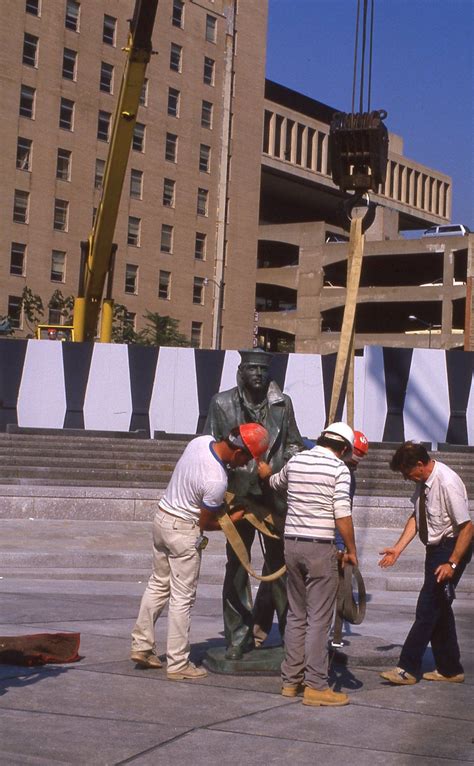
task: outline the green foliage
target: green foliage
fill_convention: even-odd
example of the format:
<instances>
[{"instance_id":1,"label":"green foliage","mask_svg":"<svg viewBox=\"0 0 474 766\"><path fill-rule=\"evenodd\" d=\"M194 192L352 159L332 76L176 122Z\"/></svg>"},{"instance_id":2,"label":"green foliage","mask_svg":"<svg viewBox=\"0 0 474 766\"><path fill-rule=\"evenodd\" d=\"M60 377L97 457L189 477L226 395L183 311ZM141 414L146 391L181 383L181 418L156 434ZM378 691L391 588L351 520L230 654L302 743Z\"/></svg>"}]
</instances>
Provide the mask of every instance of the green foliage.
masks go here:
<instances>
[{"instance_id":1,"label":"green foliage","mask_svg":"<svg viewBox=\"0 0 474 766\"><path fill-rule=\"evenodd\" d=\"M21 300L21 307L27 324L30 331L34 333L36 328L36 325L41 323L44 313L44 306L41 297L38 295L33 293L31 289L25 286L22 293Z\"/></svg>"},{"instance_id":2,"label":"green foliage","mask_svg":"<svg viewBox=\"0 0 474 766\"><path fill-rule=\"evenodd\" d=\"M73 325L74 301L74 296L71 295L64 297L58 288L52 295L48 303L48 308L54 310L59 310L62 318L64 319L63 324L68 325Z\"/></svg>"},{"instance_id":3,"label":"green foliage","mask_svg":"<svg viewBox=\"0 0 474 766\"><path fill-rule=\"evenodd\" d=\"M192 345L189 339L183 334L179 332L179 321L168 316L162 316L155 312L146 311L144 318L147 322L145 329L138 333L139 340L137 342L143 343L147 345L158 346L189 347Z\"/></svg>"},{"instance_id":4,"label":"green foliage","mask_svg":"<svg viewBox=\"0 0 474 766\"><path fill-rule=\"evenodd\" d=\"M114 303L113 309L112 332L112 343L125 343L127 344L140 342L137 339L138 335L135 331L129 319L129 312L126 306L122 304Z\"/></svg>"}]
</instances>

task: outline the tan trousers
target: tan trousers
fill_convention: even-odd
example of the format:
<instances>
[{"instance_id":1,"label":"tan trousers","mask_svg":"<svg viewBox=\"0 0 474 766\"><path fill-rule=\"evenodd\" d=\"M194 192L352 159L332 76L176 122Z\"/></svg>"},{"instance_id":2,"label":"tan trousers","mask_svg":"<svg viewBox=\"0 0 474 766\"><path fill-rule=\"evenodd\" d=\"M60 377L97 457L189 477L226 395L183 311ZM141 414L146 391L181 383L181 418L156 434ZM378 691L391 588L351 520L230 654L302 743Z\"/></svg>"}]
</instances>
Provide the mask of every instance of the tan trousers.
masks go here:
<instances>
[{"instance_id":1,"label":"tan trousers","mask_svg":"<svg viewBox=\"0 0 474 766\"><path fill-rule=\"evenodd\" d=\"M283 685L295 685L304 682L306 686L321 690L328 688L328 636L334 610L338 582L336 549L333 543L325 543L285 539L285 560L287 567L288 614L285 635L285 658L281 667Z\"/></svg>"},{"instance_id":2,"label":"tan trousers","mask_svg":"<svg viewBox=\"0 0 474 766\"><path fill-rule=\"evenodd\" d=\"M132 650L143 651L155 649L154 623L168 603L167 666L168 673L182 670L189 662L190 644L190 613L195 600L201 561L201 551L196 550L195 543L200 533L198 523L185 521L173 517L169 514L158 511L153 522L153 570L142 599L136 624L132 632Z\"/></svg>"}]
</instances>

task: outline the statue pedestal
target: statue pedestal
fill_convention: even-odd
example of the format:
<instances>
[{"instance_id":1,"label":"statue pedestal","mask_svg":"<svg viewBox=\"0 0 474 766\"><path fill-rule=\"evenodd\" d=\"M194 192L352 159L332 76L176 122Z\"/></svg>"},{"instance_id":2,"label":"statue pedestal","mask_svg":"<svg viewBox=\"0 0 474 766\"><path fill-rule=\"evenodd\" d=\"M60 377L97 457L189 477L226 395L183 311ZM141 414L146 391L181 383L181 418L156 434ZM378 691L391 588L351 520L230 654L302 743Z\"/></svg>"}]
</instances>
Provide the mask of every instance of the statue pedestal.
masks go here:
<instances>
[{"instance_id":1,"label":"statue pedestal","mask_svg":"<svg viewBox=\"0 0 474 766\"><path fill-rule=\"evenodd\" d=\"M274 646L272 647L255 649L245 653L241 659L237 660L230 660L225 657L226 647L218 647L208 650L203 660L203 664L206 668L215 673L224 674L244 675L248 674L261 675L280 675L280 668L284 655L284 651L283 646Z\"/></svg>"}]
</instances>

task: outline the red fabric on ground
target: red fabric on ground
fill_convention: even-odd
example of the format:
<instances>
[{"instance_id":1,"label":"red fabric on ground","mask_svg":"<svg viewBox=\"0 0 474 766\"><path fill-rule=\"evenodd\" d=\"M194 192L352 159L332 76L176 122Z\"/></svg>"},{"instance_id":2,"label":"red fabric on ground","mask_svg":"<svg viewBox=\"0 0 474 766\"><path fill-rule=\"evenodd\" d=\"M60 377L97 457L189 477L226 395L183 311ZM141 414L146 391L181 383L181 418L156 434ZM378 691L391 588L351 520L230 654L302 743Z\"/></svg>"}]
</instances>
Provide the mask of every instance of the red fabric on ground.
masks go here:
<instances>
[{"instance_id":1,"label":"red fabric on ground","mask_svg":"<svg viewBox=\"0 0 474 766\"><path fill-rule=\"evenodd\" d=\"M77 661L81 659L78 653L80 641L80 633L43 633L31 635L0 637L0 664L28 666L36 666L48 663L67 663Z\"/></svg>"}]
</instances>

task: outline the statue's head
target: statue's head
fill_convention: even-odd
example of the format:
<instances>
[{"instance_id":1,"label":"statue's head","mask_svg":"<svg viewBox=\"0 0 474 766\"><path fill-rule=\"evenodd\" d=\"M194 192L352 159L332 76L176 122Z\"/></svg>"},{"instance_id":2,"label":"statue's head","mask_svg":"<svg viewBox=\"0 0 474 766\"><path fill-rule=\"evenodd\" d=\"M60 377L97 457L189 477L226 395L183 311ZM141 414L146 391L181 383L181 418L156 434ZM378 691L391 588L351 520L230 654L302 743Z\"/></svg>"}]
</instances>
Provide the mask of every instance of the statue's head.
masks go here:
<instances>
[{"instance_id":1,"label":"statue's head","mask_svg":"<svg viewBox=\"0 0 474 766\"><path fill-rule=\"evenodd\" d=\"M260 349L240 350L241 362L238 368L238 372L237 379L240 385L246 390L257 393L266 392L270 381L269 376L269 368L273 355Z\"/></svg>"}]
</instances>

